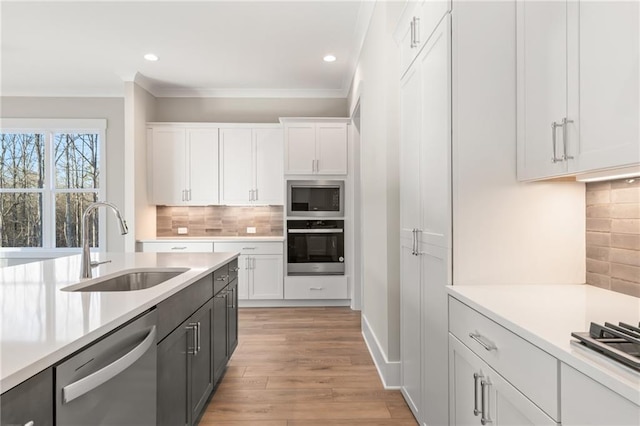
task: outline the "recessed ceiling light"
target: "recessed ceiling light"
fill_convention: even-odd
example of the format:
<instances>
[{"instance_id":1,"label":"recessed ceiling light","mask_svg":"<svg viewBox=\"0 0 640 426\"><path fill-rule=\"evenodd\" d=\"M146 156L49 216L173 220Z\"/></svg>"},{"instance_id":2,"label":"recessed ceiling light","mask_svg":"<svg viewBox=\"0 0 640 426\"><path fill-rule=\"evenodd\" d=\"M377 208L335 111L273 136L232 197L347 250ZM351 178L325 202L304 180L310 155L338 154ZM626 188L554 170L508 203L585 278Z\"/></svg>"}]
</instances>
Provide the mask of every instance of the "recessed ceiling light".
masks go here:
<instances>
[{"instance_id":1,"label":"recessed ceiling light","mask_svg":"<svg viewBox=\"0 0 640 426\"><path fill-rule=\"evenodd\" d=\"M333 55L327 55L322 59L326 62L332 62L336 61L336 57Z\"/></svg>"},{"instance_id":2,"label":"recessed ceiling light","mask_svg":"<svg viewBox=\"0 0 640 426\"><path fill-rule=\"evenodd\" d=\"M149 53L144 55L144 59L148 61L156 61L159 59L158 56L152 53Z\"/></svg>"}]
</instances>

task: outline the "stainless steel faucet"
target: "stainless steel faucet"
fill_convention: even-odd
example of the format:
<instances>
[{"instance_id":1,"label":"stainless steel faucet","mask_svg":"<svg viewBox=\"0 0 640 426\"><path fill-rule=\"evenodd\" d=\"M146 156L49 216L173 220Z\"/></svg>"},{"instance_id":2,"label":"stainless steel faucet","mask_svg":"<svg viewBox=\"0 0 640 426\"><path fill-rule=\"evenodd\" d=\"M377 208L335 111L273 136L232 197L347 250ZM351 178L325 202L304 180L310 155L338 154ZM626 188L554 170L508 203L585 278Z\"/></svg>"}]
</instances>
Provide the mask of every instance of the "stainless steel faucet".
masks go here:
<instances>
[{"instance_id":1,"label":"stainless steel faucet","mask_svg":"<svg viewBox=\"0 0 640 426\"><path fill-rule=\"evenodd\" d=\"M118 220L122 236L128 233L128 227L119 210L115 205L107 202L102 202L98 201L91 204L86 208L82 216L82 246L81 269L80 278L92 278L92 266L95 266L100 263L92 263L91 261L88 230L89 226L88 221L92 212L102 206L109 207L114 213Z\"/></svg>"}]
</instances>

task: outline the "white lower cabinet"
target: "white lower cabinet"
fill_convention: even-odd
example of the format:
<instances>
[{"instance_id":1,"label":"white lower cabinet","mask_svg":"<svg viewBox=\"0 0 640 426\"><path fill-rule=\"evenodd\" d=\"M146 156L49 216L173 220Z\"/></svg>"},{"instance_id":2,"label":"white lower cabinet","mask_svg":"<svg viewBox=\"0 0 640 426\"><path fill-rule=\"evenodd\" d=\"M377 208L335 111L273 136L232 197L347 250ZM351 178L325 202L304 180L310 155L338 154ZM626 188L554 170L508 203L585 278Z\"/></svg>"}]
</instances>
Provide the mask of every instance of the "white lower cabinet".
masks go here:
<instances>
[{"instance_id":1,"label":"white lower cabinet","mask_svg":"<svg viewBox=\"0 0 640 426\"><path fill-rule=\"evenodd\" d=\"M287 276L285 280L285 299L294 300L307 300L311 299L324 300L338 299L343 300L349 298L348 284L346 276Z\"/></svg>"},{"instance_id":2,"label":"white lower cabinet","mask_svg":"<svg viewBox=\"0 0 640 426\"><path fill-rule=\"evenodd\" d=\"M449 366L450 382L449 386L450 408L450 421L452 425L483 425L487 424L511 426L520 425L558 425L539 408L454 336L449 334Z\"/></svg>"},{"instance_id":3,"label":"white lower cabinet","mask_svg":"<svg viewBox=\"0 0 640 426\"><path fill-rule=\"evenodd\" d=\"M561 367L561 378L562 424L567 426L610 425L620 426L625 425L632 425L637 426L640 422L640 407L599 383L562 362Z\"/></svg>"},{"instance_id":4,"label":"white lower cabinet","mask_svg":"<svg viewBox=\"0 0 640 426\"><path fill-rule=\"evenodd\" d=\"M283 242L261 242L247 241L245 242L237 242L215 243L215 252L239 252L238 271L238 300L281 300L284 296L284 274Z\"/></svg>"}]
</instances>

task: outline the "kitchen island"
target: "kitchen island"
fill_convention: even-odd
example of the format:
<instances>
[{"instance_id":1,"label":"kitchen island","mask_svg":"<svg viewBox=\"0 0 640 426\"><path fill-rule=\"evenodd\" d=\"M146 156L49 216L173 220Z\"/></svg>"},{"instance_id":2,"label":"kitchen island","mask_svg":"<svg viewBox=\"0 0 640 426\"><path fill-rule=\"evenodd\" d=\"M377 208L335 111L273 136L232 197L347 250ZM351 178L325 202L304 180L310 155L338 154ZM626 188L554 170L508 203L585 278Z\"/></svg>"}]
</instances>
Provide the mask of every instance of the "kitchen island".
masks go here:
<instances>
[{"instance_id":1,"label":"kitchen island","mask_svg":"<svg viewBox=\"0 0 640 426\"><path fill-rule=\"evenodd\" d=\"M5 392L150 309L238 257L238 253L93 253L93 261L106 262L93 269L93 278L106 277L127 269L152 268L189 268L186 272L148 289L124 292L71 292L63 289L85 280L79 280L80 264L80 255L76 255L0 269L0 316L1 320L0 351L0 394Z\"/></svg>"}]
</instances>

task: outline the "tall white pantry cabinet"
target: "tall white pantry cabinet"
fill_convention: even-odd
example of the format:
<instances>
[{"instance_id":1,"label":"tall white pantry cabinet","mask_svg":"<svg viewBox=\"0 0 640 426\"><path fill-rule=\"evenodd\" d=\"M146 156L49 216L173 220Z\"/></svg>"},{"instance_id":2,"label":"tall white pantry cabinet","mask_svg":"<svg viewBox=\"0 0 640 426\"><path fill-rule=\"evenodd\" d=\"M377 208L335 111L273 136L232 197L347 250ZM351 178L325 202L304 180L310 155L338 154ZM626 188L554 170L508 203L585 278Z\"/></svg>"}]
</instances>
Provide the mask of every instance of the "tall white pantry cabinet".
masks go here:
<instances>
[{"instance_id":1,"label":"tall white pantry cabinet","mask_svg":"<svg viewBox=\"0 0 640 426\"><path fill-rule=\"evenodd\" d=\"M549 186L531 186L517 182L516 170L516 1L418 1L408 2L394 35L400 46L401 65L400 222L401 233L400 340L400 386L405 399L421 425L450 424L449 401L450 378L448 374L449 352L446 284L529 284L584 281L584 229L573 214L557 214L564 211L584 213L584 187L580 184ZM515 405L513 415L527 417L528 407ZM561 250L560 255L539 249L550 245Z\"/></svg>"}]
</instances>

